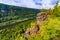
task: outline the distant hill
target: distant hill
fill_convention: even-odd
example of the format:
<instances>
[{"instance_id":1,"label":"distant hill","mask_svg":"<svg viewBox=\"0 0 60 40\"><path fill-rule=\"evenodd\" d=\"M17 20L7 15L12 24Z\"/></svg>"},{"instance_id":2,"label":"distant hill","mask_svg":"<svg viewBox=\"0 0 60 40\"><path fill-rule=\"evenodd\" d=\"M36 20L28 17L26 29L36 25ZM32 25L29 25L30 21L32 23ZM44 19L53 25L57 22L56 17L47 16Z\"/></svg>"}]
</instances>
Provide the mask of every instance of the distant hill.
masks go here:
<instances>
[{"instance_id":1,"label":"distant hill","mask_svg":"<svg viewBox=\"0 0 60 40\"><path fill-rule=\"evenodd\" d=\"M14 11L14 10L18 11L22 11L22 10L27 12L28 11L35 12L35 13L39 12L39 9L34 9L30 8L20 7L11 5L1 4L0 2L0 10L10 11L10 10Z\"/></svg>"},{"instance_id":2,"label":"distant hill","mask_svg":"<svg viewBox=\"0 0 60 40\"><path fill-rule=\"evenodd\" d=\"M0 23L4 22L8 22L8 21L21 19L28 18L36 16L36 14L41 10L37 9L33 9L29 8L21 7L11 5L1 4L0 2Z\"/></svg>"},{"instance_id":3,"label":"distant hill","mask_svg":"<svg viewBox=\"0 0 60 40\"><path fill-rule=\"evenodd\" d=\"M0 13L0 17L3 17L1 14L2 13L4 12L5 13L4 16L7 16L9 12L10 14L15 12L18 16L19 12L21 14L25 13L26 14L31 13L29 14L34 13L35 14L39 12L41 10L35 9L27 8L15 6L3 4L0 3Z\"/></svg>"}]
</instances>

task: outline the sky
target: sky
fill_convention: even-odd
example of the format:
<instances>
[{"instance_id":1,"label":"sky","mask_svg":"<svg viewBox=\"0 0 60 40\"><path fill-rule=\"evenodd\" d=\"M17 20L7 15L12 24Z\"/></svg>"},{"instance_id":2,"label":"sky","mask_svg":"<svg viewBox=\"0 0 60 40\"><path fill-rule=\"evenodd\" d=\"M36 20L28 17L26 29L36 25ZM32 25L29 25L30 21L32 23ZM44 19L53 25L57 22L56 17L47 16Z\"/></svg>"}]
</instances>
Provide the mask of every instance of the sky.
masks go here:
<instances>
[{"instance_id":1,"label":"sky","mask_svg":"<svg viewBox=\"0 0 60 40\"><path fill-rule=\"evenodd\" d=\"M52 10L55 5L57 1L59 1L59 6L60 4L60 0L4 0L0 0L0 3L4 3L5 4L18 6L23 7L32 8L36 9L40 9L45 8L43 9L48 9L51 8Z\"/></svg>"}]
</instances>

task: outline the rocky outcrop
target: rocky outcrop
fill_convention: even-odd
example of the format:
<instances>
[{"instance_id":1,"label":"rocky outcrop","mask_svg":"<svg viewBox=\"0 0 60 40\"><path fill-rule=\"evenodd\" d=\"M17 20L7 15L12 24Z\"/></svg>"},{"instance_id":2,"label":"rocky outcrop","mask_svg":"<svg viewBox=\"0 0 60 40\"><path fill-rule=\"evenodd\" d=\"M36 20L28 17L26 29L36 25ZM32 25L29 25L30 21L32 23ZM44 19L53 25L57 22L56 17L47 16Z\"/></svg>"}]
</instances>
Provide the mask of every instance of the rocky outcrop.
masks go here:
<instances>
[{"instance_id":1,"label":"rocky outcrop","mask_svg":"<svg viewBox=\"0 0 60 40\"><path fill-rule=\"evenodd\" d=\"M50 15L51 14L44 12L40 12L42 13L38 13L36 18L37 22L38 23L31 28L28 28L26 32L25 31L25 36L24 36L27 40L30 35L35 35L39 33L40 27L42 21L48 20L48 19Z\"/></svg>"},{"instance_id":2,"label":"rocky outcrop","mask_svg":"<svg viewBox=\"0 0 60 40\"><path fill-rule=\"evenodd\" d=\"M48 20L48 19L50 15L51 14L44 12L39 13L37 15L37 19L36 17L37 21L37 24L40 25L41 25L41 22L47 20Z\"/></svg>"}]
</instances>

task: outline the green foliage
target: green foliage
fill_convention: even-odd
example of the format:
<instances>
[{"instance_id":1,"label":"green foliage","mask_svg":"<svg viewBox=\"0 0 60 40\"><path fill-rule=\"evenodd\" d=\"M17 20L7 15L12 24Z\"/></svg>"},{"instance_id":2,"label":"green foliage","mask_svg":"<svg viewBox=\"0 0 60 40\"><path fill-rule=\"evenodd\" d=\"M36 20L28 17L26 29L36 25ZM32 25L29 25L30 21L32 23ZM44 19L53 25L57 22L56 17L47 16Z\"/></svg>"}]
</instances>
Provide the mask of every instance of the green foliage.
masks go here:
<instances>
[{"instance_id":1,"label":"green foliage","mask_svg":"<svg viewBox=\"0 0 60 40\"><path fill-rule=\"evenodd\" d=\"M54 7L52 14L53 15L56 17L59 17L60 16L59 12L60 14L60 6L58 5L58 1Z\"/></svg>"},{"instance_id":2,"label":"green foliage","mask_svg":"<svg viewBox=\"0 0 60 40\"><path fill-rule=\"evenodd\" d=\"M58 6L58 2L56 3L56 6L54 7L54 9L51 10L50 8L48 11L45 10L46 12L51 13L49 20L45 21L42 22L42 24L40 25L40 34L37 34L37 35L33 36L32 35L28 38L28 40L58 40L59 39L60 40L59 38L60 38L60 6ZM24 38L24 34L27 28L31 27L36 24L36 20L32 20L33 21L30 20L26 22L22 22L23 23L17 24L16 26L13 26L11 28L2 29L2 30L0 30L0 40L25 40L25 38ZM27 15L26 12L24 11L24 13L22 11L20 15L20 12L17 12L18 14L17 16L14 14L15 16L13 17L13 16L9 15L9 17L8 16L6 18L7 18L9 19L11 18L14 19L17 18L19 16L19 18L22 18L23 21L24 17L28 19L28 18L31 18L32 16L36 17L36 15L35 14L30 14L30 12L27 12ZM1 18L0 20L5 20ZM13 20L14 22L16 22L16 20L15 21ZM11 7L11 10L13 7ZM33 13L32 11L31 13ZM4 16L3 18L5 18ZM57 39L55 39L56 37ZM43 9L42 9L43 12ZM23 11L23 10L22 10ZM29 14L28 13L29 13ZM10 17L11 16L11 17ZM19 22L19 21L18 22ZM3 23L2 23L3 24Z\"/></svg>"},{"instance_id":3,"label":"green foliage","mask_svg":"<svg viewBox=\"0 0 60 40\"><path fill-rule=\"evenodd\" d=\"M38 36L38 34L35 36L30 36L28 40L60 40L59 37L60 39L60 6L58 6L58 2L57 2L53 10L49 9L49 10L45 12L51 13L49 20L42 22L42 25L40 27L40 34Z\"/></svg>"},{"instance_id":4,"label":"green foliage","mask_svg":"<svg viewBox=\"0 0 60 40\"><path fill-rule=\"evenodd\" d=\"M0 40L25 40L24 36L24 32L25 32L27 28L31 26L31 22L32 20L25 22L15 25L17 26L12 26L12 27L0 30Z\"/></svg>"},{"instance_id":5,"label":"green foliage","mask_svg":"<svg viewBox=\"0 0 60 40\"><path fill-rule=\"evenodd\" d=\"M55 36L56 38L57 35L60 35L60 22L59 18L54 18L56 19L51 18L47 21L44 21L40 27L40 34L35 36L32 36L28 39L30 40L34 40L32 39L37 40L53 40ZM60 37L60 36L59 36L59 37Z\"/></svg>"}]
</instances>

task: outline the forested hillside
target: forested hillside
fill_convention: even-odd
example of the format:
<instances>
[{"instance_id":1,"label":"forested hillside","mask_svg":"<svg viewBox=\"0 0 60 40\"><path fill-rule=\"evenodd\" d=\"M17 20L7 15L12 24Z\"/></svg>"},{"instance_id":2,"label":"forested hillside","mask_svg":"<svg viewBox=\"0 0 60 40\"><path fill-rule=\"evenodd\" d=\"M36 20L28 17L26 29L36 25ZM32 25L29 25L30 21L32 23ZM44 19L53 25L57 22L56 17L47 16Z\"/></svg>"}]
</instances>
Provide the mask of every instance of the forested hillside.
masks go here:
<instances>
[{"instance_id":1,"label":"forested hillside","mask_svg":"<svg viewBox=\"0 0 60 40\"><path fill-rule=\"evenodd\" d=\"M9 5L4 4L0 4L0 26L3 26L4 25L13 23L18 22L22 20L33 18L35 18L36 14L40 11L38 9L34 9L21 7Z\"/></svg>"}]
</instances>

